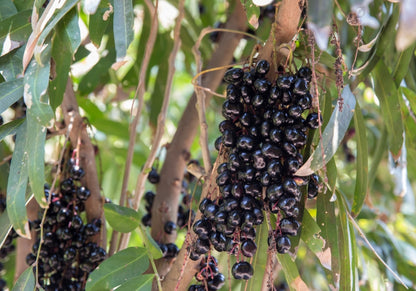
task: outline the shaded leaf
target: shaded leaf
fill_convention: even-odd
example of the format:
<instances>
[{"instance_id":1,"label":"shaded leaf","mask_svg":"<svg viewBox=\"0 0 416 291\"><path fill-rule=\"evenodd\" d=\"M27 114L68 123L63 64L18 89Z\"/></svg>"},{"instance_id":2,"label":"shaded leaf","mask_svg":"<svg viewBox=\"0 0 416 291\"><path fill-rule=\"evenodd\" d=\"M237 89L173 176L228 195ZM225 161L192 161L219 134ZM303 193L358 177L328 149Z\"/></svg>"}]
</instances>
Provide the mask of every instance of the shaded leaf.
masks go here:
<instances>
[{"instance_id":1,"label":"shaded leaf","mask_svg":"<svg viewBox=\"0 0 416 291\"><path fill-rule=\"evenodd\" d=\"M101 1L101 2L98 7L98 8L94 14L90 15L89 22L89 26L90 38L94 45L98 47L100 45L103 35L107 28L109 23L111 23L111 22L110 18L104 19L104 14L109 12L110 8L108 4L108 1Z\"/></svg>"},{"instance_id":2,"label":"shaded leaf","mask_svg":"<svg viewBox=\"0 0 416 291\"><path fill-rule=\"evenodd\" d=\"M2 247L8 234L12 227L12 225L10 221L8 216L7 209L5 209L3 213L0 216L0 248Z\"/></svg>"},{"instance_id":3,"label":"shaded leaf","mask_svg":"<svg viewBox=\"0 0 416 291\"><path fill-rule=\"evenodd\" d=\"M277 256L278 260L282 267L285 277L287 283L291 291L292 290L310 290L300 276L296 264L292 260L289 254L277 254Z\"/></svg>"},{"instance_id":4,"label":"shaded leaf","mask_svg":"<svg viewBox=\"0 0 416 291\"><path fill-rule=\"evenodd\" d=\"M150 112L149 121L152 127L156 129L158 116L160 112L162 106L165 88L166 88L166 84L168 73L168 62L162 62L159 67L158 73L156 79L154 88L150 102Z\"/></svg>"},{"instance_id":5,"label":"shaded leaf","mask_svg":"<svg viewBox=\"0 0 416 291\"><path fill-rule=\"evenodd\" d=\"M9 219L17 233L23 237L30 238L30 233L28 225L28 221L25 204L26 199L25 198L28 177L27 168L27 153L25 152L26 136L26 121L19 128L16 135L16 140L15 147L11 161L10 172L7 185L7 207Z\"/></svg>"},{"instance_id":6,"label":"shaded leaf","mask_svg":"<svg viewBox=\"0 0 416 291\"><path fill-rule=\"evenodd\" d=\"M133 39L133 11L132 0L120 0L118 1L114 1L114 12L113 25L114 37L116 52L117 61L121 61L126 55L128 47Z\"/></svg>"},{"instance_id":7,"label":"shaded leaf","mask_svg":"<svg viewBox=\"0 0 416 291\"><path fill-rule=\"evenodd\" d=\"M24 118L20 118L22 119L17 119L2 125L1 127L0 125L0 141L2 141L6 136L10 135L15 134L21 125L25 120Z\"/></svg>"},{"instance_id":8,"label":"shaded leaf","mask_svg":"<svg viewBox=\"0 0 416 291\"><path fill-rule=\"evenodd\" d=\"M24 49L24 47L20 48L7 54L7 55L0 57L0 72L5 80L6 81L10 81L14 80L18 78L22 71L22 61Z\"/></svg>"},{"instance_id":9,"label":"shaded leaf","mask_svg":"<svg viewBox=\"0 0 416 291\"><path fill-rule=\"evenodd\" d=\"M246 13L247 18L249 25L255 29L257 29L259 24L258 21L258 19L260 15L260 8L254 4L252 0L241 0L241 2L243 6Z\"/></svg>"},{"instance_id":10,"label":"shaded leaf","mask_svg":"<svg viewBox=\"0 0 416 291\"><path fill-rule=\"evenodd\" d=\"M23 96L23 78L19 78L11 81L1 83L0 86L0 113L4 112L4 111L17 101Z\"/></svg>"},{"instance_id":11,"label":"shaded leaf","mask_svg":"<svg viewBox=\"0 0 416 291\"><path fill-rule=\"evenodd\" d=\"M33 192L36 200L41 207L46 208L48 204L45 198L44 186L45 184L45 162L44 160L45 150L46 128L44 127L34 120L30 112L27 115L27 129L26 150L28 157L28 173L30 185Z\"/></svg>"},{"instance_id":12,"label":"shaded leaf","mask_svg":"<svg viewBox=\"0 0 416 291\"><path fill-rule=\"evenodd\" d=\"M115 287L125 283L143 273L149 267L149 262L145 248L134 247L130 247L115 254L101 263L99 267L90 274L86 286L86 291L91 291L95 290L99 291L110 290Z\"/></svg>"},{"instance_id":13,"label":"shaded leaf","mask_svg":"<svg viewBox=\"0 0 416 291\"><path fill-rule=\"evenodd\" d=\"M123 291L146 291L151 290L152 286L153 279L155 275L153 274L147 274L145 275L141 275L131 279L125 283L119 286L116 290Z\"/></svg>"},{"instance_id":14,"label":"shaded leaf","mask_svg":"<svg viewBox=\"0 0 416 291\"><path fill-rule=\"evenodd\" d=\"M368 181L368 149L365 123L358 101L356 107L354 114L354 124L357 146L356 169L356 176L355 183L354 198L352 207L351 211L354 216L358 215L364 203L365 198L367 193Z\"/></svg>"},{"instance_id":15,"label":"shaded leaf","mask_svg":"<svg viewBox=\"0 0 416 291\"><path fill-rule=\"evenodd\" d=\"M17 13L17 10L15 6L11 0L4 0L0 1L0 21L12 16Z\"/></svg>"},{"instance_id":16,"label":"shaded leaf","mask_svg":"<svg viewBox=\"0 0 416 291\"><path fill-rule=\"evenodd\" d=\"M74 54L81 42L80 33L78 22L78 15L75 8L73 9L57 25L52 47L52 55L55 66L55 74L54 78L50 83L48 92L50 97L50 102L53 109L55 109L61 104L68 79L69 72L73 57Z\"/></svg>"},{"instance_id":17,"label":"shaded leaf","mask_svg":"<svg viewBox=\"0 0 416 291\"><path fill-rule=\"evenodd\" d=\"M12 291L30 291L34 290L35 286L35 279L33 269L32 267L28 267L19 277L13 287Z\"/></svg>"},{"instance_id":18,"label":"shaded leaf","mask_svg":"<svg viewBox=\"0 0 416 291\"><path fill-rule=\"evenodd\" d=\"M138 227L141 222L140 219L140 215L133 209L114 204L110 203L106 203L104 206L104 210L107 221L111 225L114 230L124 233L130 232L131 231Z\"/></svg>"},{"instance_id":19,"label":"shaded leaf","mask_svg":"<svg viewBox=\"0 0 416 291\"><path fill-rule=\"evenodd\" d=\"M313 153L300 169L294 174L298 176L308 176L320 169L331 159L337 150L345 134L353 115L356 102L355 97L350 90L348 85L346 85L342 93L343 101L342 111L338 102L322 135L322 140L321 140Z\"/></svg>"},{"instance_id":20,"label":"shaded leaf","mask_svg":"<svg viewBox=\"0 0 416 291\"><path fill-rule=\"evenodd\" d=\"M151 255L152 259L155 260L161 258L163 255L161 250L159 246L155 240L151 236L149 228L145 227L144 228L142 224L139 224L139 228L142 234L142 239L144 240L145 246L147 250Z\"/></svg>"},{"instance_id":21,"label":"shaded leaf","mask_svg":"<svg viewBox=\"0 0 416 291\"><path fill-rule=\"evenodd\" d=\"M308 11L308 27L314 34L316 42L318 46L321 50L326 50L328 45L328 41L331 30L332 15L333 5L333 1L329 0L310 0L307 5Z\"/></svg>"},{"instance_id":22,"label":"shaded leaf","mask_svg":"<svg viewBox=\"0 0 416 291\"><path fill-rule=\"evenodd\" d=\"M396 86L398 88L409 70L409 64L414 54L415 49L416 47L416 43L415 43L399 54L399 57L396 63L393 74L393 79Z\"/></svg>"},{"instance_id":23,"label":"shaded leaf","mask_svg":"<svg viewBox=\"0 0 416 291\"><path fill-rule=\"evenodd\" d=\"M5 41L9 41L25 42L30 34L32 30L30 22L31 10L26 10L18 13L1 21L0 22L0 48L3 49Z\"/></svg>"},{"instance_id":24,"label":"shaded leaf","mask_svg":"<svg viewBox=\"0 0 416 291\"><path fill-rule=\"evenodd\" d=\"M403 129L404 129L401 115L398 90L397 89L390 74L388 69L382 60L380 60L374 70L374 77L375 85L374 89L377 96L380 101L381 112L388 132L388 140L389 148L395 160L400 156L400 153L403 142Z\"/></svg>"}]
</instances>

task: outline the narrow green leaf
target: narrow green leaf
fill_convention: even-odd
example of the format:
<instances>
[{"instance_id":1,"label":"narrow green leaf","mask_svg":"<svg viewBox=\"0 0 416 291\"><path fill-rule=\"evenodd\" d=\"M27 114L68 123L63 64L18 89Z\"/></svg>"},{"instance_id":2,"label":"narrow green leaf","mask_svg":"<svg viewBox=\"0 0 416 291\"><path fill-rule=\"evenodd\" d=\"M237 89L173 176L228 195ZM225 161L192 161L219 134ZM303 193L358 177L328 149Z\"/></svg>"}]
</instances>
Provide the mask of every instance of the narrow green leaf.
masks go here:
<instances>
[{"instance_id":1,"label":"narrow green leaf","mask_svg":"<svg viewBox=\"0 0 416 291\"><path fill-rule=\"evenodd\" d=\"M125 283L119 286L116 290L121 291L146 291L151 290L152 287L152 283L155 275L153 274L147 274L145 275L141 275L131 279Z\"/></svg>"},{"instance_id":2,"label":"narrow green leaf","mask_svg":"<svg viewBox=\"0 0 416 291\"><path fill-rule=\"evenodd\" d=\"M31 10L24 10L12 16L0 21L0 48L3 49L6 38L9 37L11 41L21 42L25 42L28 38L32 30L30 22Z\"/></svg>"},{"instance_id":3,"label":"narrow green leaf","mask_svg":"<svg viewBox=\"0 0 416 291\"><path fill-rule=\"evenodd\" d=\"M260 14L260 8L253 3L252 0L241 0L241 2L243 6L246 13L247 19L249 24L252 28L257 29L259 25L258 21Z\"/></svg>"},{"instance_id":4,"label":"narrow green leaf","mask_svg":"<svg viewBox=\"0 0 416 291\"><path fill-rule=\"evenodd\" d=\"M385 153L386 153L388 148L387 141L387 137L388 135L386 126L384 126L381 130L381 135L378 139L377 145L373 155L371 164L368 176L368 193L371 193L373 183L375 180L377 171Z\"/></svg>"},{"instance_id":5,"label":"narrow green leaf","mask_svg":"<svg viewBox=\"0 0 416 291\"><path fill-rule=\"evenodd\" d=\"M329 0L310 0L307 5L308 11L308 28L310 28L314 34L316 42L321 50L326 50L328 43L329 35L331 31L332 16L333 6L333 1Z\"/></svg>"},{"instance_id":6,"label":"narrow green leaf","mask_svg":"<svg viewBox=\"0 0 416 291\"><path fill-rule=\"evenodd\" d=\"M377 96L380 101L381 112L388 132L388 140L389 148L395 160L400 156L401 148L403 144L403 130L404 130L400 108L399 93L395 85L387 67L382 60L380 60L374 70L375 91Z\"/></svg>"},{"instance_id":7,"label":"narrow green leaf","mask_svg":"<svg viewBox=\"0 0 416 291\"><path fill-rule=\"evenodd\" d=\"M100 291L109 290L127 282L132 278L135 278L146 270L148 269L149 263L145 248L134 247L130 247L115 254L101 263L99 267L90 274L86 286L86 291L93 291L95 290Z\"/></svg>"},{"instance_id":8,"label":"narrow green leaf","mask_svg":"<svg viewBox=\"0 0 416 291\"><path fill-rule=\"evenodd\" d=\"M12 291L30 291L34 290L35 286L35 280L34 273L32 267L28 267L19 277L13 287Z\"/></svg>"},{"instance_id":9,"label":"narrow green leaf","mask_svg":"<svg viewBox=\"0 0 416 291\"><path fill-rule=\"evenodd\" d=\"M294 174L298 176L308 176L320 169L331 159L337 150L343 138L353 116L356 103L355 97L352 93L348 84L342 92L343 101L342 110L340 109L340 105L338 102L322 135L322 140L321 140L313 153L300 169Z\"/></svg>"},{"instance_id":10,"label":"narrow green leaf","mask_svg":"<svg viewBox=\"0 0 416 291\"><path fill-rule=\"evenodd\" d=\"M23 94L25 102L27 106L27 112L39 123L44 126L48 126L50 120L54 118L54 113L51 108L47 101L48 98L47 93L47 89L49 84L50 62L50 58L44 57L48 59L43 65L40 65L34 58L30 63L28 67L24 76L24 90ZM49 49L49 54L46 50L45 55L49 55L50 51Z\"/></svg>"},{"instance_id":11,"label":"narrow green leaf","mask_svg":"<svg viewBox=\"0 0 416 291\"><path fill-rule=\"evenodd\" d=\"M45 198L44 189L45 179L44 158L45 150L46 128L44 127L34 120L30 113L27 116L27 128L26 151L28 155L28 173L30 185L33 192L36 200L42 208L46 208L48 204Z\"/></svg>"},{"instance_id":12,"label":"narrow green leaf","mask_svg":"<svg viewBox=\"0 0 416 291\"><path fill-rule=\"evenodd\" d=\"M354 114L354 126L356 134L357 149L356 166L356 174L354 196L353 204L351 212L352 212L353 216L357 216L361 210L367 193L368 181L368 149L365 123L358 101L356 107Z\"/></svg>"},{"instance_id":13,"label":"narrow green leaf","mask_svg":"<svg viewBox=\"0 0 416 291\"><path fill-rule=\"evenodd\" d=\"M16 137L15 149L14 150L11 162L10 171L7 187L7 207L9 219L17 233L23 237L30 238L30 233L28 225L28 221L25 204L26 199L25 198L28 177L27 168L27 153L25 152L26 136L26 121L20 127L17 132Z\"/></svg>"},{"instance_id":14,"label":"narrow green leaf","mask_svg":"<svg viewBox=\"0 0 416 291\"><path fill-rule=\"evenodd\" d=\"M2 113L14 103L20 99L23 95L23 78L19 78L8 82L4 82L0 84L0 113Z\"/></svg>"},{"instance_id":15,"label":"narrow green leaf","mask_svg":"<svg viewBox=\"0 0 416 291\"><path fill-rule=\"evenodd\" d=\"M44 44L50 34L50 33L56 26L59 21L80 1L78 0L67 0L63 6L55 12L55 14L51 19L43 30L39 37L37 42L37 46L40 52L42 52L41 48Z\"/></svg>"},{"instance_id":16,"label":"narrow green leaf","mask_svg":"<svg viewBox=\"0 0 416 291\"><path fill-rule=\"evenodd\" d=\"M55 70L56 74L54 79L50 81L49 90L50 102L53 109L55 109L61 104L66 87L69 72L73 57L74 54L81 42L80 33L78 22L78 15L76 9L72 9L58 24L56 28L56 33L53 41L52 50L52 54L55 64Z\"/></svg>"},{"instance_id":17,"label":"narrow green leaf","mask_svg":"<svg viewBox=\"0 0 416 291\"><path fill-rule=\"evenodd\" d=\"M21 125L25 120L24 118L20 118L22 119L17 119L0 126L0 141L2 141L6 136L10 135L15 134Z\"/></svg>"},{"instance_id":18,"label":"narrow green leaf","mask_svg":"<svg viewBox=\"0 0 416 291\"><path fill-rule=\"evenodd\" d=\"M337 208L339 212L336 219L339 240L338 240L340 256L341 260L340 269L340 281L339 285L341 290L358 290L357 265L357 258L355 254L356 243L355 236L353 229L348 219L347 212L348 210L344 204L342 195L337 189L336 194L337 198L336 200Z\"/></svg>"},{"instance_id":19,"label":"narrow green leaf","mask_svg":"<svg viewBox=\"0 0 416 291\"><path fill-rule=\"evenodd\" d=\"M150 110L149 119L150 125L156 129L158 116L160 112L162 106L164 93L168 74L168 62L162 62L159 66L159 68L156 79L154 89L152 95L150 99Z\"/></svg>"},{"instance_id":20,"label":"narrow green leaf","mask_svg":"<svg viewBox=\"0 0 416 291\"><path fill-rule=\"evenodd\" d=\"M396 87L398 88L409 70L409 64L414 54L414 52L416 47L416 43L415 43L399 54L399 59L397 60L395 68L393 74L393 79Z\"/></svg>"},{"instance_id":21,"label":"narrow green leaf","mask_svg":"<svg viewBox=\"0 0 416 291\"><path fill-rule=\"evenodd\" d=\"M104 206L104 210L107 221L111 225L114 230L124 233L128 233L137 228L140 223L141 223L140 219L140 215L133 209L114 204L110 203L106 203Z\"/></svg>"},{"instance_id":22,"label":"narrow green leaf","mask_svg":"<svg viewBox=\"0 0 416 291\"><path fill-rule=\"evenodd\" d=\"M290 289L291 290L309 290L309 289L303 280L300 276L298 269L296 265L292 260L289 254L277 254L277 258L279 262L282 267L285 277L285 278Z\"/></svg>"},{"instance_id":23,"label":"narrow green leaf","mask_svg":"<svg viewBox=\"0 0 416 291\"><path fill-rule=\"evenodd\" d=\"M0 21L12 16L18 12L15 6L11 0L3 0L1 1L0 2Z\"/></svg>"},{"instance_id":24,"label":"narrow green leaf","mask_svg":"<svg viewBox=\"0 0 416 291\"><path fill-rule=\"evenodd\" d=\"M10 221L8 216L7 209L0 215L0 248L2 247L8 234L11 229L12 225Z\"/></svg>"},{"instance_id":25,"label":"narrow green leaf","mask_svg":"<svg viewBox=\"0 0 416 291\"><path fill-rule=\"evenodd\" d=\"M126 56L127 50L130 44L133 39L133 7L132 0L120 0L114 2L114 13L113 24L114 38L116 51L117 61L122 60Z\"/></svg>"},{"instance_id":26,"label":"narrow green leaf","mask_svg":"<svg viewBox=\"0 0 416 291\"><path fill-rule=\"evenodd\" d=\"M159 246L155 240L151 237L150 231L148 227L145 228L142 224L139 224L139 228L141 232L141 236L144 242L145 246L147 250L151 255L151 258L154 260L161 258L163 255L161 250Z\"/></svg>"},{"instance_id":27,"label":"narrow green leaf","mask_svg":"<svg viewBox=\"0 0 416 291\"><path fill-rule=\"evenodd\" d=\"M102 38L107 28L109 23L111 23L111 22L110 18L104 20L104 14L109 12L110 7L109 9L108 1L101 1L95 13L91 15L90 14L89 23L89 33L91 41L98 47L101 43Z\"/></svg>"},{"instance_id":28,"label":"narrow green leaf","mask_svg":"<svg viewBox=\"0 0 416 291\"><path fill-rule=\"evenodd\" d=\"M316 254L322 252L322 249L324 245L324 241L321 236L320 238L321 229L311 215L307 209L306 208L303 214L301 233L301 238L306 244L310 250Z\"/></svg>"},{"instance_id":29,"label":"narrow green leaf","mask_svg":"<svg viewBox=\"0 0 416 291\"><path fill-rule=\"evenodd\" d=\"M23 54L25 47L26 46L23 46L11 52L4 56L0 57L0 74L2 75L6 82L14 80L20 77L21 71L22 73L22 62Z\"/></svg>"},{"instance_id":30,"label":"narrow green leaf","mask_svg":"<svg viewBox=\"0 0 416 291\"><path fill-rule=\"evenodd\" d=\"M272 255L272 253L269 254L268 249L268 228L267 223L262 223L257 229L256 240L257 250L254 256L251 264L252 264L254 271L253 277L248 281L248 285L247 290L262 290L263 281L266 269L268 255ZM247 287L243 284L243 290Z\"/></svg>"}]
</instances>

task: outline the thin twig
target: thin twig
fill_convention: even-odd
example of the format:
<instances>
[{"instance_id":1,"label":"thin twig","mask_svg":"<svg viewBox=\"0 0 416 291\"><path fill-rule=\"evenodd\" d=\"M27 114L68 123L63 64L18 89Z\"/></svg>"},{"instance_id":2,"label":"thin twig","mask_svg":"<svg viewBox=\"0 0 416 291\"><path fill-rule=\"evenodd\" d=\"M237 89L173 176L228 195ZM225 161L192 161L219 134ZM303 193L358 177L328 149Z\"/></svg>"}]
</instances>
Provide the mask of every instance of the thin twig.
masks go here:
<instances>
[{"instance_id":1,"label":"thin twig","mask_svg":"<svg viewBox=\"0 0 416 291\"><path fill-rule=\"evenodd\" d=\"M137 86L134 99L138 99L139 103L137 107L133 121L130 127L129 143L127 155L120 199L120 205L125 206L127 199L127 189L130 173L131 165L133 160L134 150L137 132L137 128L144 105L144 95L146 91L145 85L146 81L146 74L157 35L158 27L158 21L157 12L158 0L155 7L150 0L145 0L146 4L151 13L152 23L148 40L147 40L145 52L143 58ZM110 247L111 252L116 249L115 246L116 237L118 236L118 232L114 231L111 240L112 244ZM122 234L119 241L118 248L119 251L121 246L121 241L127 239L128 234Z\"/></svg>"}]
</instances>

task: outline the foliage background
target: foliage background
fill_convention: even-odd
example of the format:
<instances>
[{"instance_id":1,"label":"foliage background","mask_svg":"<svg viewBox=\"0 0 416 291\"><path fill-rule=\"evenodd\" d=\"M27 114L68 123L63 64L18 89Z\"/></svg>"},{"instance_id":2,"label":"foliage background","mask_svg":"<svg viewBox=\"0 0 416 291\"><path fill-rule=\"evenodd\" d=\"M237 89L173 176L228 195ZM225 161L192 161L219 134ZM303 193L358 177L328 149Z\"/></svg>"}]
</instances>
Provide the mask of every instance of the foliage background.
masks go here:
<instances>
[{"instance_id":1,"label":"foliage background","mask_svg":"<svg viewBox=\"0 0 416 291\"><path fill-rule=\"evenodd\" d=\"M407 0L394 3L388 1L310 0L300 22L306 22L317 40L313 50L308 32L300 29L295 42L293 56L295 65L312 64L317 72L320 109L324 118L323 129L329 121L343 87L349 85L354 95L343 97L355 99L356 105L351 122L343 114L333 120L335 127L329 127L330 137L341 143L327 150L337 152L326 166L317 165L324 184L318 200L306 203L302 234L296 240L296 256L278 255L276 264L267 254L267 228L260 230L257 255L255 262L255 279L249 281L248 290L261 290L263 275L273 266L276 285L284 281L290 289L308 288L318 290L402 290L416 288L416 260L415 167L416 75L414 23L416 8ZM139 102L135 96L152 26L152 13L144 1L59 1L45 6L43 1L3 0L0 4L0 74L0 111L6 123L0 127L1 144L0 189L4 195L7 191L8 210L0 216L0 242L4 239L11 225L23 236L27 236L25 203L32 192L40 205L46 204L42 200L44 182L52 183L65 133L62 122L65 116L60 106L64 97L69 74L81 115L86 119L88 133L97 151L97 175L101 195L119 204L131 137L129 131ZM192 81L198 69L192 49L204 28L232 22L235 16L264 42L271 37L275 11L253 6L251 1L244 1L247 15L230 14L241 2L237 1L186 0L180 32L181 48L175 59L175 71L161 146L169 143L179 127L181 116L190 116L186 107L194 89ZM133 157L126 190L131 200L137 186L136 182L151 151L169 75L169 56L176 40L173 35L179 0L158 1L159 22L155 44L145 71L143 105L134 140ZM141 205L137 215L126 213L124 208L107 209L107 238L101 243L110 245L113 230L120 231L117 222L127 215L133 228L128 246L148 248L128 249L139 262L148 260L148 250L156 261L161 256L148 240L151 234L138 225L145 210ZM208 143L212 161L215 161L214 141L219 134L216 124L221 120L221 98L213 96L207 105ZM204 68L208 67L219 41L227 42L231 34L218 32L204 38L199 47ZM244 36L234 53L234 63L247 62L257 40ZM5 263L7 281L12 287L17 262L26 256L18 252ZM203 160L197 130L189 148L192 159ZM23 119L10 107L23 97L28 108ZM39 18L37 27L32 14L44 15L47 9L61 4L49 19ZM151 284L151 277L129 278L144 290ZM186 231L180 230L178 236L163 238L166 242L175 241L180 246L184 243ZM168 153L163 146L157 149L157 162L160 170ZM346 136L339 136L332 130L340 123L349 124ZM228 276L227 255L219 259L223 273ZM310 154L319 143L320 135L317 131L311 142ZM183 262L178 258L169 275L178 278L177 269ZM253 14L259 18L258 29L247 25ZM248 288L243 282L233 282L232 290ZM122 264L116 255L107 260L109 265ZM200 198L201 187L196 185L195 202ZM285 6L287 1L281 1L276 11ZM94 283L103 279L95 273ZM229 65L230 60L223 59L221 65ZM391 271L386 268L376 254L388 265ZM216 91L222 93L225 87L221 85ZM131 207L135 203L130 200L125 206ZM99 288L97 283L86 288ZM145 189L152 189L152 185L146 184ZM24 65L28 65L23 77Z\"/></svg>"}]
</instances>

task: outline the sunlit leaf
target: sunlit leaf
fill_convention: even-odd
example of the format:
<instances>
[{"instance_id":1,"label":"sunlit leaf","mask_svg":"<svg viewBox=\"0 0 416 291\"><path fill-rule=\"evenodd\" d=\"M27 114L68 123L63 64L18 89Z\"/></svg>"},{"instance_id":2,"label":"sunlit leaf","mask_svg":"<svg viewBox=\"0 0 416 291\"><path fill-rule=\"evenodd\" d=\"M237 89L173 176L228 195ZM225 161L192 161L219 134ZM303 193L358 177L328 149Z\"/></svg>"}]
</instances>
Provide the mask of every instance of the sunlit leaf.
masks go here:
<instances>
[{"instance_id":1,"label":"sunlit leaf","mask_svg":"<svg viewBox=\"0 0 416 291\"><path fill-rule=\"evenodd\" d=\"M354 122L355 134L357 142L356 172L355 186L354 195L353 205L351 211L354 216L358 215L364 203L365 198L367 193L368 179L368 149L367 142L366 129L364 119L362 115L361 109L357 101L354 117Z\"/></svg>"},{"instance_id":2,"label":"sunlit leaf","mask_svg":"<svg viewBox=\"0 0 416 291\"><path fill-rule=\"evenodd\" d=\"M30 291L34 290L35 284L35 278L34 274L33 269L32 267L28 267L19 277L13 287L12 291Z\"/></svg>"},{"instance_id":3,"label":"sunlit leaf","mask_svg":"<svg viewBox=\"0 0 416 291\"><path fill-rule=\"evenodd\" d=\"M50 83L48 92L50 97L50 102L53 109L55 109L61 104L66 87L71 63L74 55L81 41L78 21L79 17L74 8L60 21L56 27L56 33L52 46L52 56L54 60L55 68L56 73L53 80Z\"/></svg>"},{"instance_id":4,"label":"sunlit leaf","mask_svg":"<svg viewBox=\"0 0 416 291\"><path fill-rule=\"evenodd\" d=\"M141 225L143 224L139 224L139 227L142 234L142 239L144 240L145 246L147 250L151 255L153 260L155 260L161 258L163 255L161 250L159 246L155 240L152 237L150 233L149 228L145 228Z\"/></svg>"},{"instance_id":5,"label":"sunlit leaf","mask_svg":"<svg viewBox=\"0 0 416 291\"><path fill-rule=\"evenodd\" d=\"M152 283L155 276L154 274L147 274L145 275L141 275L134 278L129 279L127 282L119 286L116 290L123 291L146 291L151 290L152 287Z\"/></svg>"},{"instance_id":6,"label":"sunlit leaf","mask_svg":"<svg viewBox=\"0 0 416 291\"><path fill-rule=\"evenodd\" d=\"M149 267L149 262L145 248L134 247L130 247L115 254L100 264L99 267L90 274L86 286L86 291L93 291L95 290L100 291L109 290L127 282L131 279L134 278L143 273Z\"/></svg>"},{"instance_id":7,"label":"sunlit leaf","mask_svg":"<svg viewBox=\"0 0 416 291\"><path fill-rule=\"evenodd\" d=\"M20 99L23 95L23 78L21 78L6 82L0 83L0 113L2 113L14 103Z\"/></svg>"},{"instance_id":8,"label":"sunlit leaf","mask_svg":"<svg viewBox=\"0 0 416 291\"><path fill-rule=\"evenodd\" d=\"M314 219L312 217L307 209L306 208L303 214L301 233L301 239L305 242L309 249L315 253L315 254L321 252L325 242L324 241L320 235L321 230Z\"/></svg>"},{"instance_id":9,"label":"sunlit leaf","mask_svg":"<svg viewBox=\"0 0 416 291\"><path fill-rule=\"evenodd\" d=\"M281 265L288 285L291 291L292 290L309 290L308 286L306 284L300 276L298 269L295 263L288 254L277 254L277 256L278 260Z\"/></svg>"},{"instance_id":10,"label":"sunlit leaf","mask_svg":"<svg viewBox=\"0 0 416 291\"><path fill-rule=\"evenodd\" d=\"M25 204L25 197L28 179L27 164L27 152L25 152L26 136L27 132L26 127L26 122L19 127L16 136L16 144L11 161L10 172L7 187L7 208L10 221L18 234L24 237L30 238L30 232L28 226L28 221Z\"/></svg>"},{"instance_id":11,"label":"sunlit leaf","mask_svg":"<svg viewBox=\"0 0 416 291\"><path fill-rule=\"evenodd\" d=\"M34 120L30 113L28 113L26 148L26 150L28 157L28 173L30 185L33 192L36 200L41 207L46 208L48 204L45 198L44 190L45 180L45 159L44 161L45 150L46 128L44 127Z\"/></svg>"},{"instance_id":12,"label":"sunlit leaf","mask_svg":"<svg viewBox=\"0 0 416 291\"><path fill-rule=\"evenodd\" d=\"M241 2L243 6L246 13L247 19L249 24L255 29L257 29L259 24L258 21L258 20L260 13L260 8L256 5L254 4L252 0L241 0Z\"/></svg>"},{"instance_id":13,"label":"sunlit leaf","mask_svg":"<svg viewBox=\"0 0 416 291\"><path fill-rule=\"evenodd\" d=\"M320 169L331 159L337 150L349 126L351 120L353 116L356 102L355 97L350 90L348 85L346 85L342 93L343 102L342 111L338 102L325 129L322 135L322 140L320 140L313 154L295 174L298 176L308 176Z\"/></svg>"},{"instance_id":14,"label":"sunlit leaf","mask_svg":"<svg viewBox=\"0 0 416 291\"><path fill-rule=\"evenodd\" d=\"M399 98L399 94L387 67L381 59L374 70L374 77L375 85L374 89L378 98L380 101L382 115L389 134L388 139L389 147L394 159L397 159L400 155L401 148L403 143L403 125L400 108Z\"/></svg>"},{"instance_id":15,"label":"sunlit leaf","mask_svg":"<svg viewBox=\"0 0 416 291\"><path fill-rule=\"evenodd\" d=\"M126 55L128 47L133 39L133 8L131 0L121 0L119 1L114 1L114 15L113 22L114 38L116 51L117 61L121 61Z\"/></svg>"},{"instance_id":16,"label":"sunlit leaf","mask_svg":"<svg viewBox=\"0 0 416 291\"><path fill-rule=\"evenodd\" d=\"M141 223L140 219L140 215L133 209L114 204L110 203L106 203L104 206L104 210L107 221L111 225L114 230L125 233L129 232L135 229Z\"/></svg>"}]
</instances>

